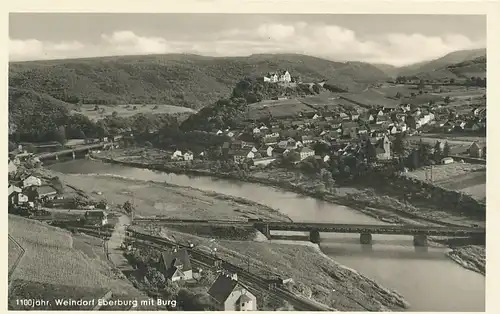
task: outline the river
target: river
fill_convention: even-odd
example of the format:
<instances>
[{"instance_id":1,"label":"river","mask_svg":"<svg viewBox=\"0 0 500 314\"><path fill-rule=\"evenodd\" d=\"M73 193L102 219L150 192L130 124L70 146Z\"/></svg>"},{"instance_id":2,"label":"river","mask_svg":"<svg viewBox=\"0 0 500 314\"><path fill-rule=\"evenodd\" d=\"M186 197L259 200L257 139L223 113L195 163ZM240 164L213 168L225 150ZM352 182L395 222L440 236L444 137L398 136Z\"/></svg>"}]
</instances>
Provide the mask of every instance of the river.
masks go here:
<instances>
[{"instance_id":1,"label":"river","mask_svg":"<svg viewBox=\"0 0 500 314\"><path fill-rule=\"evenodd\" d=\"M373 235L373 246L359 245L359 235L321 234L321 248L323 252L338 262L356 270L386 287L398 291L411 304L410 311L463 311L476 312L485 311L485 276L463 268L445 256L446 248L415 248L411 236ZM114 174L134 179L164 182L218 192L255 201L279 210L295 221L384 224L379 221L346 207L333 204L274 188L256 184L213 178L171 174L86 160L75 160L51 165L49 168L63 173L97 174Z\"/></svg>"}]
</instances>

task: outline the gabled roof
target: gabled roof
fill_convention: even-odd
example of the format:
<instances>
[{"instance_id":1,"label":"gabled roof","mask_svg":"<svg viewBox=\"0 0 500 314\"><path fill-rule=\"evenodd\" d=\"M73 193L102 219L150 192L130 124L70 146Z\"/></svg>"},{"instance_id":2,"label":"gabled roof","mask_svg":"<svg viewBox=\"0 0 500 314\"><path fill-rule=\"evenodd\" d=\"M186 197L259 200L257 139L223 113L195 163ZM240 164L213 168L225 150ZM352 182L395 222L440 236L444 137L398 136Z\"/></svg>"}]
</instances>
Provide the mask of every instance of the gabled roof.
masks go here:
<instances>
[{"instance_id":1,"label":"gabled roof","mask_svg":"<svg viewBox=\"0 0 500 314\"><path fill-rule=\"evenodd\" d=\"M10 195L15 192L18 193L20 193L22 190L18 187L13 185L9 185L8 190L8 195Z\"/></svg>"},{"instance_id":2,"label":"gabled roof","mask_svg":"<svg viewBox=\"0 0 500 314\"><path fill-rule=\"evenodd\" d=\"M208 291L208 294L215 300L219 303L224 303L232 292L235 290L238 285L238 281L234 280L226 274L220 274L216 280L212 285Z\"/></svg>"},{"instance_id":3,"label":"gabled roof","mask_svg":"<svg viewBox=\"0 0 500 314\"><path fill-rule=\"evenodd\" d=\"M176 267L182 266L182 271L186 271L192 269L188 252L184 249L180 249L176 251L166 251L162 252L161 257L161 261L164 265L167 270L173 267L174 268L178 268Z\"/></svg>"},{"instance_id":4,"label":"gabled roof","mask_svg":"<svg viewBox=\"0 0 500 314\"><path fill-rule=\"evenodd\" d=\"M47 185L42 185L37 187L36 186L36 190L39 195L45 195L54 193L55 195L57 192L57 191L53 186Z\"/></svg>"}]
</instances>

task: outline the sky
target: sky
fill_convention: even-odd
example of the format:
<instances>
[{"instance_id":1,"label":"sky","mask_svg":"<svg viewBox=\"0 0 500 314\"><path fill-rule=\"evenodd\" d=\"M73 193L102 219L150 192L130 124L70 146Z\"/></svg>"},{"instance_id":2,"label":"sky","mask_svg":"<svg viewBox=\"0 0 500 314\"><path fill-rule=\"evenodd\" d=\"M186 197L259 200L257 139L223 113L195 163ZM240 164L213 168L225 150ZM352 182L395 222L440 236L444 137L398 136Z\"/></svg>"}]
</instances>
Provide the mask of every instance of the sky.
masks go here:
<instances>
[{"instance_id":1,"label":"sky","mask_svg":"<svg viewBox=\"0 0 500 314\"><path fill-rule=\"evenodd\" d=\"M20 61L126 55L185 53L209 56L245 56L261 53L294 53L310 55L337 61L359 61L400 66L437 58L453 51L486 47L486 17L479 15L378 15L290 14L190 14L168 13L141 14L107 13L11 13L9 17L9 61Z\"/></svg>"}]
</instances>

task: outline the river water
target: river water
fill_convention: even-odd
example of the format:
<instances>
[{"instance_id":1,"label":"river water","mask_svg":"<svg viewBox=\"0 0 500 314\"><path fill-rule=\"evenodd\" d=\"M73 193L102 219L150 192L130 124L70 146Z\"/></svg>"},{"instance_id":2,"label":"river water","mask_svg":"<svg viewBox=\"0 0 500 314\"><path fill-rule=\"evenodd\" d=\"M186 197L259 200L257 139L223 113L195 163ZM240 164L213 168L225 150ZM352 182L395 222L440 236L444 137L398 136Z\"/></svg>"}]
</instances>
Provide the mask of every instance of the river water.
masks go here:
<instances>
[{"instance_id":1,"label":"river water","mask_svg":"<svg viewBox=\"0 0 500 314\"><path fill-rule=\"evenodd\" d=\"M415 248L411 236L373 235L373 246L359 245L359 235L347 234L321 234L321 248L323 252L338 262L356 270L386 287L398 291L411 304L410 311L447 311L476 312L485 311L485 277L479 274L463 268L445 256L446 248ZM180 175L85 160L75 160L51 165L49 168L64 173L97 174L114 174L134 179L164 182L208 190L252 200L279 210L295 221L384 224L383 223L349 208L321 201L294 193L262 185L215 178Z\"/></svg>"}]
</instances>

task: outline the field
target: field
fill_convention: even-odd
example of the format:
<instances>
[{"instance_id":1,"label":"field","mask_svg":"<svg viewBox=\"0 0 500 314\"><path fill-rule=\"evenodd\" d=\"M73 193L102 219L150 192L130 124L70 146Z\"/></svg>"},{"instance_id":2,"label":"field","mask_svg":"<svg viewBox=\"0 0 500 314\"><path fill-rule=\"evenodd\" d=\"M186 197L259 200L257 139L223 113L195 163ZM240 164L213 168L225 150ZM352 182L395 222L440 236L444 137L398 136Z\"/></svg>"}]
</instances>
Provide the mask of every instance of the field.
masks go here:
<instances>
[{"instance_id":1,"label":"field","mask_svg":"<svg viewBox=\"0 0 500 314\"><path fill-rule=\"evenodd\" d=\"M89 299L102 297L106 292L111 291L115 295L134 298L141 297L141 294L112 269L104 255L101 241L93 238L81 235L73 235L69 232L35 221L15 216L9 214L9 233L26 251L11 277L12 282L9 297L10 303L9 307L13 309L22 309L22 306L16 305L14 301L17 298L29 298L51 300L55 298L73 298L77 299L83 297Z\"/></svg>"},{"instance_id":2,"label":"field","mask_svg":"<svg viewBox=\"0 0 500 314\"><path fill-rule=\"evenodd\" d=\"M141 216L167 216L173 218L221 219L242 220L259 217L274 220L288 220L282 214L268 207L241 199L226 196L211 192L207 192L191 188L151 182L125 179L120 177L83 175L69 175L57 174L63 181L80 189L88 191L100 191L103 195L92 197L106 199L111 208L130 200L137 208L136 215Z\"/></svg>"},{"instance_id":3,"label":"field","mask_svg":"<svg viewBox=\"0 0 500 314\"><path fill-rule=\"evenodd\" d=\"M477 199L482 200L486 198L486 166L482 165L462 163L451 163L453 164L440 165L432 167L432 180L435 185L451 190L459 191L468 194ZM431 171L430 167L425 167L405 174L409 177L415 178L424 182L428 176L429 179Z\"/></svg>"},{"instance_id":4,"label":"field","mask_svg":"<svg viewBox=\"0 0 500 314\"><path fill-rule=\"evenodd\" d=\"M487 138L483 137L471 137L457 136L441 134L422 134L424 135L412 136L407 138L408 141L416 145L420 140L434 147L437 141L442 142L448 142L450 147L450 151L451 155L458 155L465 154L472 143L476 140L480 142L485 142Z\"/></svg>"},{"instance_id":5,"label":"field","mask_svg":"<svg viewBox=\"0 0 500 314\"><path fill-rule=\"evenodd\" d=\"M23 253L23 248L19 245L10 237L8 239L8 269L9 273L15 269L16 263L22 255Z\"/></svg>"},{"instance_id":6,"label":"field","mask_svg":"<svg viewBox=\"0 0 500 314\"><path fill-rule=\"evenodd\" d=\"M183 112L191 113L195 113L196 111L192 109L188 108L169 105L142 104L134 105L133 104L127 105L98 105L100 110L96 111L95 109L95 105L85 104L81 106L80 112L74 110L74 112L83 114L88 117L92 120L96 120L103 119L104 117L112 115L113 112L117 112L118 116L123 117L129 117L140 113L147 114L147 113L154 114L166 114L185 113Z\"/></svg>"},{"instance_id":7,"label":"field","mask_svg":"<svg viewBox=\"0 0 500 314\"><path fill-rule=\"evenodd\" d=\"M344 99L340 98L341 93L329 93L324 95L316 96L309 97L298 99L303 103L312 108L319 111L337 111L341 108L348 109L354 109L359 112L363 112L367 109Z\"/></svg>"},{"instance_id":8,"label":"field","mask_svg":"<svg viewBox=\"0 0 500 314\"><path fill-rule=\"evenodd\" d=\"M486 94L486 89L484 88L470 88L467 90L465 88L458 90L454 91L439 93L435 93L435 95L438 95L444 97L448 96L451 98L464 98L482 96Z\"/></svg>"},{"instance_id":9,"label":"field","mask_svg":"<svg viewBox=\"0 0 500 314\"><path fill-rule=\"evenodd\" d=\"M313 113L317 111L309 107L298 100L294 99L285 99L287 100L265 101L249 105L249 110L248 115L249 119L256 119L256 120L265 118L271 115L276 118L298 117L300 113Z\"/></svg>"}]
</instances>

